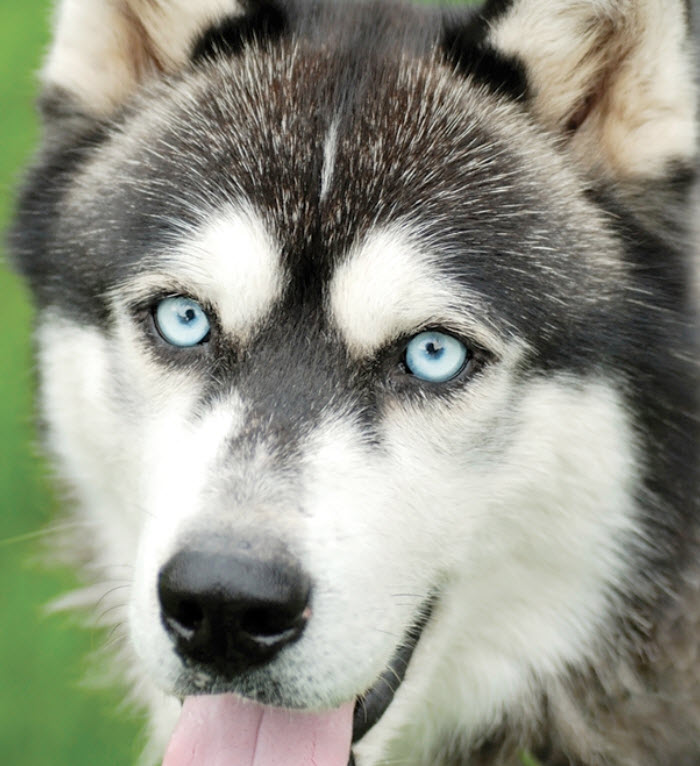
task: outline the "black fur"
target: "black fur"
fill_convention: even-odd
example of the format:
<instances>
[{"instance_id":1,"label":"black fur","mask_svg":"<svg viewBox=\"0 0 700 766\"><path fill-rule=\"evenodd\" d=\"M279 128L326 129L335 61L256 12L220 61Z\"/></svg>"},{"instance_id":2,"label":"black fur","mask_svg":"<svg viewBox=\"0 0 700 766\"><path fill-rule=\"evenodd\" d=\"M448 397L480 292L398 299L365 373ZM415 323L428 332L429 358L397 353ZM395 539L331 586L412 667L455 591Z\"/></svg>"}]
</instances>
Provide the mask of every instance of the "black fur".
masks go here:
<instances>
[{"instance_id":1,"label":"black fur","mask_svg":"<svg viewBox=\"0 0 700 766\"><path fill-rule=\"evenodd\" d=\"M462 74L470 76L477 82L487 87L500 95L507 96L517 101L525 101L528 97L528 85L526 69L523 63L514 56L506 55L489 45L486 39L489 21L496 13L494 7L489 13L486 9L476 14L468 22L451 20L446 21L442 39L442 46L448 61ZM499 6L503 3L490 3L491 6Z\"/></svg>"},{"instance_id":2,"label":"black fur","mask_svg":"<svg viewBox=\"0 0 700 766\"><path fill-rule=\"evenodd\" d=\"M263 43L274 43L288 30L289 22L285 10L274 0L256 0L248 3L243 15L229 16L207 30L195 44L191 56L194 63L204 60L210 60L221 55L238 55L250 42Z\"/></svg>"},{"instance_id":3,"label":"black fur","mask_svg":"<svg viewBox=\"0 0 700 766\"><path fill-rule=\"evenodd\" d=\"M28 174L9 239L14 263L28 281L41 306L60 304L70 316L89 317L90 321L104 325L108 318L100 295L108 285L100 275L101 267L91 268L92 261L76 248L56 253L56 226L60 218L61 203L76 174L87 159L102 146L109 132L109 125L86 115L64 91L55 90L42 96L40 107L47 124L47 140L37 161Z\"/></svg>"}]
</instances>

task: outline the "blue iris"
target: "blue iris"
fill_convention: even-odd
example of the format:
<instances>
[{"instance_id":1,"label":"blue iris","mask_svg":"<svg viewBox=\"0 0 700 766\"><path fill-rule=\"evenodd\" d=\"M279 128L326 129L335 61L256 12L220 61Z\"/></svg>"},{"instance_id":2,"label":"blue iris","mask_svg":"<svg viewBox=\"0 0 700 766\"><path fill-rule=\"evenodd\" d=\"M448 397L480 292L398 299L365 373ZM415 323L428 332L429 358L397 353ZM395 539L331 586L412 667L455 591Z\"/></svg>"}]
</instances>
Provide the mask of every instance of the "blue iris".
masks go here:
<instances>
[{"instance_id":1,"label":"blue iris","mask_svg":"<svg viewBox=\"0 0 700 766\"><path fill-rule=\"evenodd\" d=\"M210 322L204 310L198 302L185 297L171 297L163 300L157 305L155 313L155 322L160 333L167 342L176 347L192 347L202 342L210 334Z\"/></svg>"},{"instance_id":2,"label":"blue iris","mask_svg":"<svg viewBox=\"0 0 700 766\"><path fill-rule=\"evenodd\" d=\"M441 383L451 380L461 372L467 360L468 350L466 346L456 338L448 334L436 331L426 331L418 334L408 342L405 354L405 364L409 371L417 378L433 383Z\"/></svg>"}]
</instances>

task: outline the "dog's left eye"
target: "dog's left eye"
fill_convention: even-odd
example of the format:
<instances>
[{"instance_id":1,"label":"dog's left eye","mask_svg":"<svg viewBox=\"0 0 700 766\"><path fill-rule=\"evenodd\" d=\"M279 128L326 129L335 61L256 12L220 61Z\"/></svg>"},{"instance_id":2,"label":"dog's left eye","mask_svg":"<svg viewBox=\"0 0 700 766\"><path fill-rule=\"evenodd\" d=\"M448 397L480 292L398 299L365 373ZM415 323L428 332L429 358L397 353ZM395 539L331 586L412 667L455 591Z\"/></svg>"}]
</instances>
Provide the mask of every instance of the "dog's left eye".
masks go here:
<instances>
[{"instance_id":1,"label":"dog's left eye","mask_svg":"<svg viewBox=\"0 0 700 766\"><path fill-rule=\"evenodd\" d=\"M155 309L154 318L157 329L165 341L174 346L183 348L196 346L206 340L210 333L211 329L209 318L200 304L193 300L185 297L170 297L159 302Z\"/></svg>"},{"instance_id":2,"label":"dog's left eye","mask_svg":"<svg viewBox=\"0 0 700 766\"><path fill-rule=\"evenodd\" d=\"M441 383L446 382L454 378L463 370L468 359L468 350L466 345L452 335L436 331L427 331L418 334L407 343L405 354L405 364L408 371L421 380L433 383Z\"/></svg>"}]
</instances>

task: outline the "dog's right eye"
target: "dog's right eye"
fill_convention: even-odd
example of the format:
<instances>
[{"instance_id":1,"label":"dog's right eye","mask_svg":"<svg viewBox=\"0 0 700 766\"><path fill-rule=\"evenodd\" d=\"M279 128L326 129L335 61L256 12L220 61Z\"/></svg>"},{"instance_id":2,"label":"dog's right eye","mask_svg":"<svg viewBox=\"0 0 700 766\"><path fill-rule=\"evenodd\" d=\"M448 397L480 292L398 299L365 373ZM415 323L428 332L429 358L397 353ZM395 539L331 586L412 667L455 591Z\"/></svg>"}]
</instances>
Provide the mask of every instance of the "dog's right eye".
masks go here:
<instances>
[{"instance_id":1,"label":"dog's right eye","mask_svg":"<svg viewBox=\"0 0 700 766\"><path fill-rule=\"evenodd\" d=\"M182 297L170 297L162 300L156 305L154 313L154 321L159 333L167 343L180 348L193 347L207 340L211 331L211 326L208 316L200 304L190 298Z\"/></svg>"}]
</instances>

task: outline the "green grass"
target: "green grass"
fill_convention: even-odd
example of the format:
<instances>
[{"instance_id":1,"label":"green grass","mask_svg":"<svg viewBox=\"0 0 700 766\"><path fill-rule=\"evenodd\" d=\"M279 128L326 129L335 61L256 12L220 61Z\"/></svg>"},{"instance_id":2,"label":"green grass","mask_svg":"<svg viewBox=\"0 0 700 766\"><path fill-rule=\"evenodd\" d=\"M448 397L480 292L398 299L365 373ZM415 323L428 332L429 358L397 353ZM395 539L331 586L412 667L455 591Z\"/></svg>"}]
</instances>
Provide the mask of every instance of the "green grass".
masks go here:
<instances>
[{"instance_id":1,"label":"green grass","mask_svg":"<svg viewBox=\"0 0 700 766\"><path fill-rule=\"evenodd\" d=\"M51 495L45 466L38 458L34 447L33 378L29 333L33 315L24 288L4 264L4 252L0 258L0 484L0 749L2 762L11 766L84 766L98 764L106 766L129 766L135 762L138 749L138 727L120 710L122 695L118 692L99 692L82 688L86 672L85 656L100 644L99 636L80 629L65 617L46 616L44 605L76 584L71 572L48 570L39 563L41 546L31 535L52 519L56 505ZM36 141L37 129L33 106L36 90L35 74L47 40L49 4L46 0L0 3L0 196L0 231L5 232L18 176Z\"/></svg>"}]
</instances>

